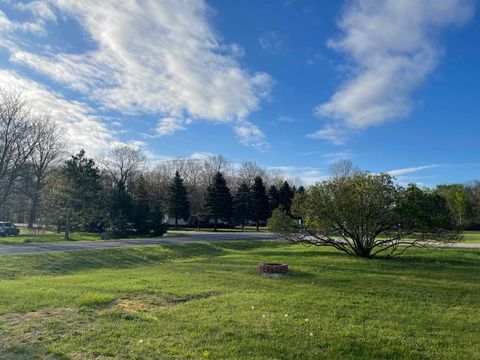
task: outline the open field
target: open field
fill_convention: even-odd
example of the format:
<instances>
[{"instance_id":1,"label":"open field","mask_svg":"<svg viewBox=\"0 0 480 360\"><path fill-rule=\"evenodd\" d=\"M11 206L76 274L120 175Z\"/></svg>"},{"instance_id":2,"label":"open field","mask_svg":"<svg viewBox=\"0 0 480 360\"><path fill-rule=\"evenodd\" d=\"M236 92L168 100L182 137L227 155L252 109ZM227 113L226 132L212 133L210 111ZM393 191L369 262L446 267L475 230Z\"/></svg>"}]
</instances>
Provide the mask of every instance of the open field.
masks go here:
<instances>
[{"instance_id":1,"label":"open field","mask_svg":"<svg viewBox=\"0 0 480 360\"><path fill-rule=\"evenodd\" d=\"M480 359L480 282L480 251L451 249L433 250L414 249L402 258L368 260L352 258L328 249L309 248L277 242L240 241L191 244L0 257L0 354L1 359L90 359L94 358L179 359L409 359ZM263 261L288 262L292 271L287 277L275 279L258 276L255 265Z\"/></svg>"}]
</instances>

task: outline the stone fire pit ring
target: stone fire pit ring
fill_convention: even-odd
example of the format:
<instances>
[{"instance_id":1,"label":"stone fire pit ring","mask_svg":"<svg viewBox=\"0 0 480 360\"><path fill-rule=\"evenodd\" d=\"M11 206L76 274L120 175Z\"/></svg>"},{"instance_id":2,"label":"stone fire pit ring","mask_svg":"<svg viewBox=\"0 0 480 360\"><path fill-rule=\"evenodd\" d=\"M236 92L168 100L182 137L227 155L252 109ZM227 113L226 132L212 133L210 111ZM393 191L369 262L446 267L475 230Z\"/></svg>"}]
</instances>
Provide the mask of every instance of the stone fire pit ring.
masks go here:
<instances>
[{"instance_id":1,"label":"stone fire pit ring","mask_svg":"<svg viewBox=\"0 0 480 360\"><path fill-rule=\"evenodd\" d=\"M259 264L259 272L262 274L286 274L288 271L288 264L274 263L263 263Z\"/></svg>"}]
</instances>

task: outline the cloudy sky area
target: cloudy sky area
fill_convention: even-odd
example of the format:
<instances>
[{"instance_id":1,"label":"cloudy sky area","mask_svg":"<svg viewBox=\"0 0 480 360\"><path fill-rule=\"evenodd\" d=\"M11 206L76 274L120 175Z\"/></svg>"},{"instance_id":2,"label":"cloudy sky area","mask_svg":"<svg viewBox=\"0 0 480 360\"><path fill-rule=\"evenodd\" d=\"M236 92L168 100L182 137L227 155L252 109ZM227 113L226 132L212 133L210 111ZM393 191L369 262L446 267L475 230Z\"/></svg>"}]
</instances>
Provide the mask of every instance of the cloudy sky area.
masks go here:
<instances>
[{"instance_id":1,"label":"cloudy sky area","mask_svg":"<svg viewBox=\"0 0 480 360\"><path fill-rule=\"evenodd\" d=\"M152 162L179 156L201 157L210 154L222 154L235 163L252 160L263 166L277 168L311 183L327 175L329 165L339 159L350 159L361 168L376 172L389 171L401 181L432 185L442 182L463 182L480 177L480 103L477 98L480 91L480 25L473 0L387 0L381 3L374 0L319 1L299 0L242 1L226 0L144 0L140 1L92 0L44 0L28 1L0 0L0 87L20 89L39 111L48 112L63 125L73 148L84 148L92 155L120 142L143 148Z\"/></svg>"}]
</instances>

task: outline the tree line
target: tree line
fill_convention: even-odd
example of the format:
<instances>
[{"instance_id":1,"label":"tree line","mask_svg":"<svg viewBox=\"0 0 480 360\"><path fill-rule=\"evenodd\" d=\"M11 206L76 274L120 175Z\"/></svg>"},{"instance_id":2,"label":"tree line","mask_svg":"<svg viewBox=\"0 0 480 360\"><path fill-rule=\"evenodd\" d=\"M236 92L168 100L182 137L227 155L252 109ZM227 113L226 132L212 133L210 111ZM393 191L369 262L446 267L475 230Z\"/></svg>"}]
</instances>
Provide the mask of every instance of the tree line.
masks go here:
<instances>
[{"instance_id":1,"label":"tree line","mask_svg":"<svg viewBox=\"0 0 480 360\"><path fill-rule=\"evenodd\" d=\"M116 147L91 159L83 150L70 156L63 129L48 116L37 113L18 92L0 90L0 219L35 225L55 226L65 232L67 238L71 229L82 229L92 231L108 231L114 236L121 236L132 233L158 235L166 230L165 213L171 218L174 226L185 224L192 226L229 226L264 225L275 209L280 208L292 219L292 205L307 192L298 179L287 179L278 171L263 168L250 161L236 166L220 155L191 158L180 158L161 162L154 166L150 165L142 151L125 145ZM423 193L441 198L445 203L457 229L480 229L480 180L465 184L439 185L433 189L417 189ZM343 161L331 168L332 178L347 177L356 171L351 163Z\"/></svg>"}]
</instances>

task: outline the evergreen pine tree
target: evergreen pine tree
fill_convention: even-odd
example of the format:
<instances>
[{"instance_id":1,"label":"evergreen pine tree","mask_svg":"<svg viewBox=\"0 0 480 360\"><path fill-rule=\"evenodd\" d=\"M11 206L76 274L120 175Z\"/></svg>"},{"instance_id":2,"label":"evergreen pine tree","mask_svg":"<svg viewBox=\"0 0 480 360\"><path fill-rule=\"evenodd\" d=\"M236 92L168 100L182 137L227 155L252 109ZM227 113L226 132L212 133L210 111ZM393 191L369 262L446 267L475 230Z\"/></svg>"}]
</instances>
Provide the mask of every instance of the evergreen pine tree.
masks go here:
<instances>
[{"instance_id":1,"label":"evergreen pine tree","mask_svg":"<svg viewBox=\"0 0 480 360\"><path fill-rule=\"evenodd\" d=\"M102 195L102 187L100 179L99 171L92 159L86 158L84 149L70 158L59 171L55 186L48 195L48 200L54 216L59 223L65 224L65 240L69 240L70 228L75 224L88 230L93 225L97 226L97 223L104 217Z\"/></svg>"},{"instance_id":2,"label":"evergreen pine tree","mask_svg":"<svg viewBox=\"0 0 480 360\"><path fill-rule=\"evenodd\" d=\"M119 182L113 190L110 204L109 219L111 236L116 237L122 237L127 235L128 229L128 225L131 219L132 213L132 199L129 193L127 192L123 183Z\"/></svg>"},{"instance_id":3,"label":"evergreen pine tree","mask_svg":"<svg viewBox=\"0 0 480 360\"><path fill-rule=\"evenodd\" d=\"M252 188L252 213L254 217L256 224L256 230L259 231L259 225L261 221L266 221L268 217L269 211L269 203L268 198L265 187L263 183L262 178L257 176L254 181Z\"/></svg>"},{"instance_id":4,"label":"evergreen pine tree","mask_svg":"<svg viewBox=\"0 0 480 360\"><path fill-rule=\"evenodd\" d=\"M280 197L278 189L275 185L271 185L268 192L269 204L269 216L280 204Z\"/></svg>"},{"instance_id":5,"label":"evergreen pine tree","mask_svg":"<svg viewBox=\"0 0 480 360\"><path fill-rule=\"evenodd\" d=\"M179 227L178 226L178 219L181 218L187 221L190 215L189 207L188 194L183 180L180 176L179 172L177 171L170 187L168 203L168 215L175 217L175 228Z\"/></svg>"},{"instance_id":6,"label":"evergreen pine tree","mask_svg":"<svg viewBox=\"0 0 480 360\"><path fill-rule=\"evenodd\" d=\"M133 222L136 230L139 235L149 234L150 230L150 223L152 222L151 215L151 211L148 191L147 188L144 177L140 176L135 183L133 191L134 208L133 211ZM164 221L161 218L160 221Z\"/></svg>"},{"instance_id":7,"label":"evergreen pine tree","mask_svg":"<svg viewBox=\"0 0 480 360\"><path fill-rule=\"evenodd\" d=\"M221 219L229 221L231 217L232 209L232 197L229 189L226 183L224 176L218 171L214 176L212 183L207 187L206 197L205 202L205 207L208 215L214 219L214 231L217 231L218 219Z\"/></svg>"},{"instance_id":8,"label":"evergreen pine tree","mask_svg":"<svg viewBox=\"0 0 480 360\"><path fill-rule=\"evenodd\" d=\"M245 223L251 215L252 205L252 195L249 187L244 181L238 189L234 197L233 204L234 202L234 216L236 223L242 225L242 231L245 231Z\"/></svg>"},{"instance_id":9,"label":"evergreen pine tree","mask_svg":"<svg viewBox=\"0 0 480 360\"><path fill-rule=\"evenodd\" d=\"M153 202L149 193L147 185L144 177L140 175L139 179L135 183L133 196L134 202L134 223L138 233L142 235L147 234L153 236L162 236L167 230L167 225L164 221L164 215L160 204Z\"/></svg>"},{"instance_id":10,"label":"evergreen pine tree","mask_svg":"<svg viewBox=\"0 0 480 360\"><path fill-rule=\"evenodd\" d=\"M291 188L287 181L285 181L281 187L279 191L280 204L290 215L290 211L294 194L294 193Z\"/></svg>"}]
</instances>

